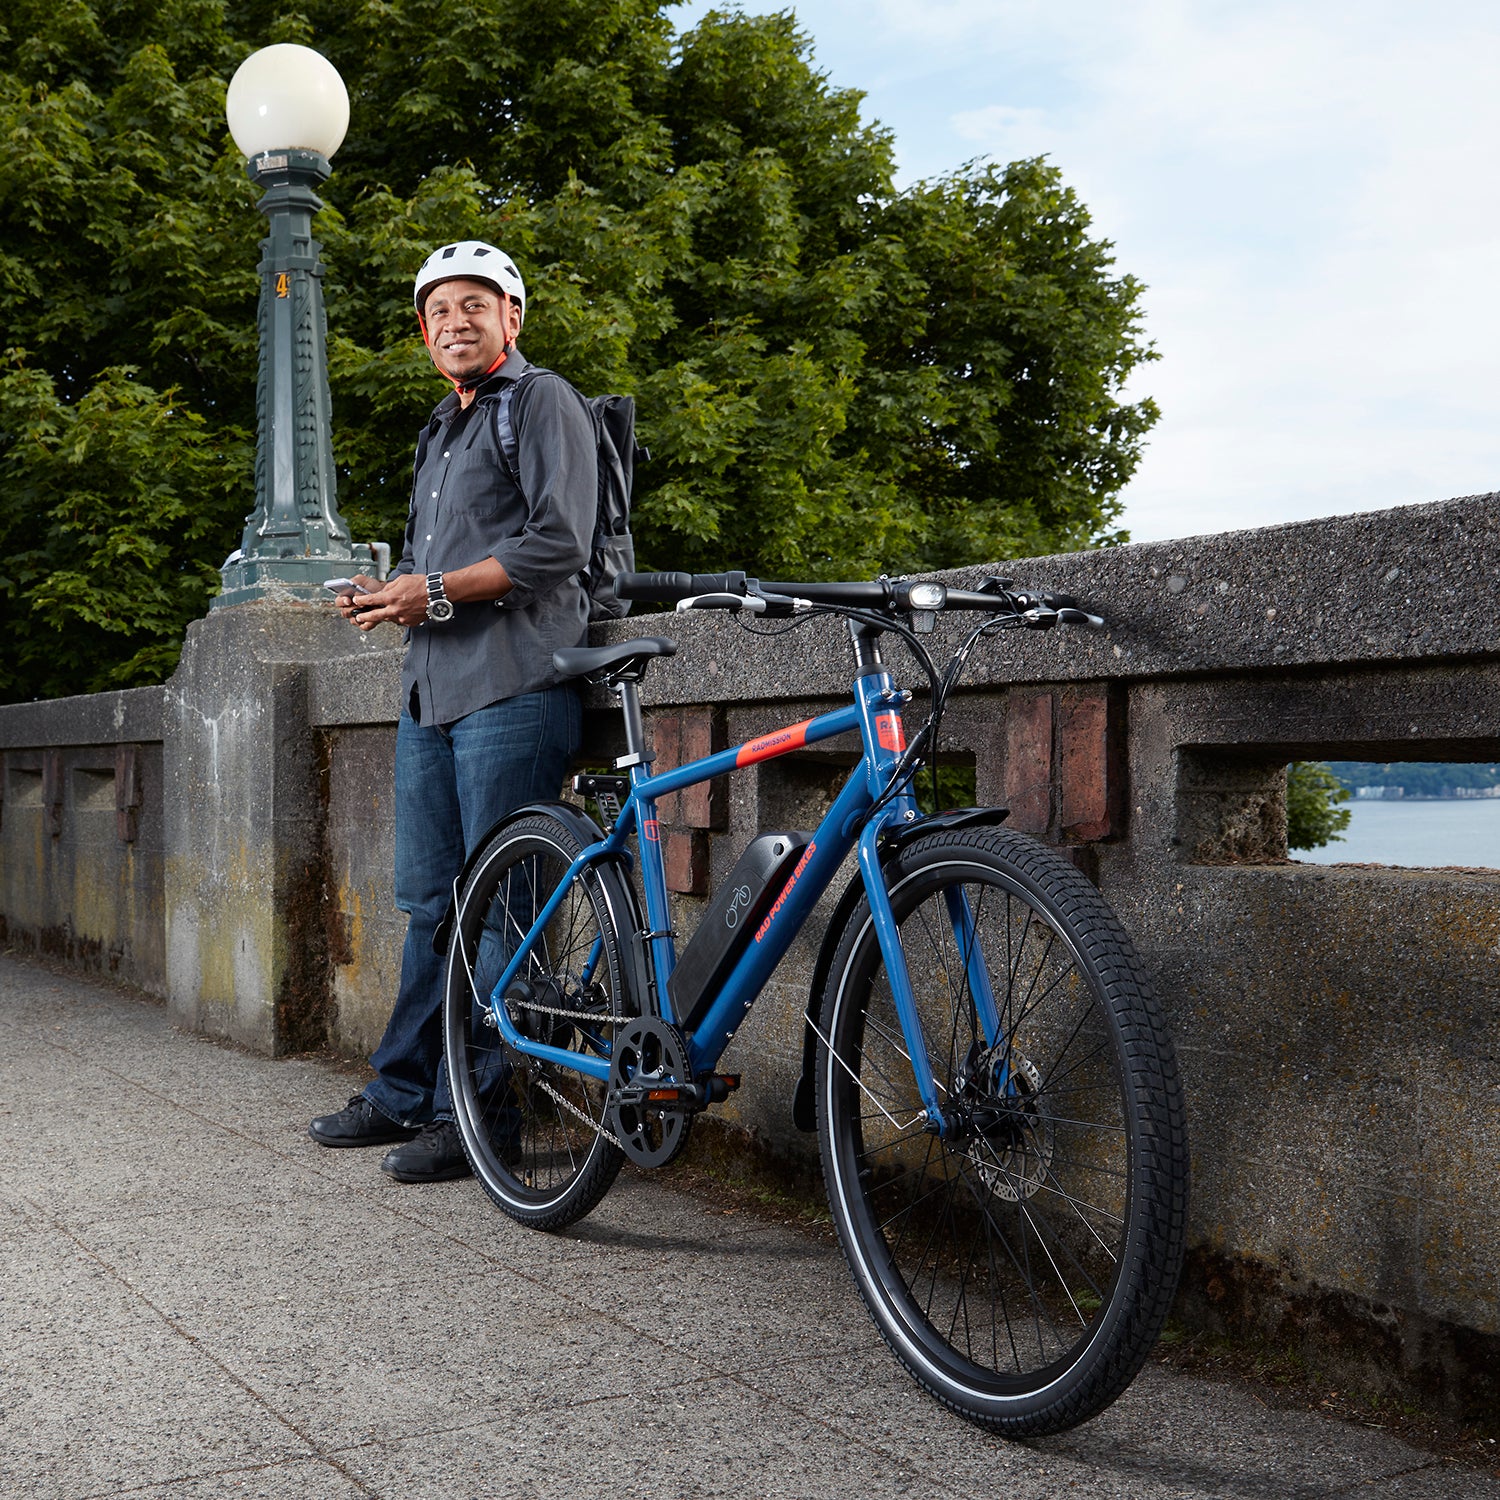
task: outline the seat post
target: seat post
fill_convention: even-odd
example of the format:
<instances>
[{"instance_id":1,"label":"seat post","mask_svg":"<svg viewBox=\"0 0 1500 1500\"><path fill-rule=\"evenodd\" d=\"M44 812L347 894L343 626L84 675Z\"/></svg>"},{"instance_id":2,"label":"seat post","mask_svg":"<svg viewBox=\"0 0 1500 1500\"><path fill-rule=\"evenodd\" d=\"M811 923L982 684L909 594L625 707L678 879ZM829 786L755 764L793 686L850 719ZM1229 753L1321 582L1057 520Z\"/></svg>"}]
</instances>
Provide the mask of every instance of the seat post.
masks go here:
<instances>
[{"instance_id":1,"label":"seat post","mask_svg":"<svg viewBox=\"0 0 1500 1500\"><path fill-rule=\"evenodd\" d=\"M611 683L619 698L624 719L626 754L613 762L615 770L624 770L639 764L649 764L656 758L647 748L637 679L625 678Z\"/></svg>"}]
</instances>

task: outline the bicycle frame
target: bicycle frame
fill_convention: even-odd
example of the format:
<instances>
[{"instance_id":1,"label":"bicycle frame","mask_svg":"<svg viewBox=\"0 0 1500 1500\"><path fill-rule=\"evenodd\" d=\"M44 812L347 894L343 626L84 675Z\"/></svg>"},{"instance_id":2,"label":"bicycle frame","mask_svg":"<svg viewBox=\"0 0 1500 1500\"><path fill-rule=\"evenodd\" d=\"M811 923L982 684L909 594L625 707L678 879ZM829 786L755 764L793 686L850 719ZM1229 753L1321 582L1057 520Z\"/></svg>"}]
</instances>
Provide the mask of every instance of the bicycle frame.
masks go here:
<instances>
[{"instance_id":1,"label":"bicycle frame","mask_svg":"<svg viewBox=\"0 0 1500 1500\"><path fill-rule=\"evenodd\" d=\"M878 841L885 828L913 823L920 815L909 791L896 794L870 813L887 789L906 745L900 710L907 697L881 667L855 679L854 703L659 774L645 762L631 766L631 791L609 835L580 852L543 907L488 997L483 996L505 1041L516 1051L608 1081L610 1061L526 1038L515 1025L502 999L538 938L582 872L597 861L629 855L630 834L639 829L640 870L647 911L649 955L659 1015L676 1025L666 984L676 963L656 810L657 799L743 767L780 756L858 729L864 751L748 946L738 958L702 1021L685 1039L693 1077L712 1071L754 1002L851 850L857 848L858 864L929 1129L943 1134L944 1120L881 867ZM997 1045L1000 1021L965 897L948 902L954 933L989 1046ZM599 958L598 943L585 968L585 978Z\"/></svg>"}]
</instances>

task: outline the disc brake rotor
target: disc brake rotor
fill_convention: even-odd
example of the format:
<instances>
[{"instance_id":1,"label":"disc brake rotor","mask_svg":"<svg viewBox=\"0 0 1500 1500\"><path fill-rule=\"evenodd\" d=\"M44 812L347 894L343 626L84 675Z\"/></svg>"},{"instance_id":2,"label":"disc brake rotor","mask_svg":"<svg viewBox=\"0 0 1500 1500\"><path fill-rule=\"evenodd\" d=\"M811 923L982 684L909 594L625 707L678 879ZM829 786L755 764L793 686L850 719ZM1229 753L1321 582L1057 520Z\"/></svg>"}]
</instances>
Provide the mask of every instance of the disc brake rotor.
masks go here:
<instances>
[{"instance_id":1,"label":"disc brake rotor","mask_svg":"<svg viewBox=\"0 0 1500 1500\"><path fill-rule=\"evenodd\" d=\"M1055 1146L1055 1128L1037 1069L1029 1059L1011 1053L1003 1066L997 1064L987 1069L993 1092L972 1106L971 1122L973 1131L970 1158L987 1189L1000 1198L1014 1202L1033 1197L1049 1177Z\"/></svg>"}]
</instances>

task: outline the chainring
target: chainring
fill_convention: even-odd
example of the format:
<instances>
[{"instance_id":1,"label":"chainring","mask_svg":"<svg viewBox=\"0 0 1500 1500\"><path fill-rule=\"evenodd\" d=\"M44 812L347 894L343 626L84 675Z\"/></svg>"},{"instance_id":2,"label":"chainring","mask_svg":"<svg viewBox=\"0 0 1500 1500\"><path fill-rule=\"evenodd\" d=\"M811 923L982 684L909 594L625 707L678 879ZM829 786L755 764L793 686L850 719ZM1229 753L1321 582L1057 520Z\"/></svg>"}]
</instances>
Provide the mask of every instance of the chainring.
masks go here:
<instances>
[{"instance_id":1,"label":"chainring","mask_svg":"<svg viewBox=\"0 0 1500 1500\"><path fill-rule=\"evenodd\" d=\"M674 1159L686 1145L696 1107L685 1042L675 1027L656 1017L640 1017L623 1024L615 1037L611 1059L606 1119L627 1158L642 1167L659 1168Z\"/></svg>"}]
</instances>

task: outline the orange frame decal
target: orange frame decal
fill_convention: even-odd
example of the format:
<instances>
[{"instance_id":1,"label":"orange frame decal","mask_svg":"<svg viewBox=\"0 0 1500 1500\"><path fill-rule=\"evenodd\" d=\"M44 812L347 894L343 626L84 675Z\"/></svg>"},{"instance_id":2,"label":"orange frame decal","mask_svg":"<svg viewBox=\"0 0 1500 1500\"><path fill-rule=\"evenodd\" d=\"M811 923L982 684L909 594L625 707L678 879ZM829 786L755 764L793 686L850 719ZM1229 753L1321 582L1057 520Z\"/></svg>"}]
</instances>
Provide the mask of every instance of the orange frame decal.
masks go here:
<instances>
[{"instance_id":1,"label":"orange frame decal","mask_svg":"<svg viewBox=\"0 0 1500 1500\"><path fill-rule=\"evenodd\" d=\"M876 724L878 743L884 748L895 753L902 753L906 748L906 742L902 720L898 713L891 711L877 715Z\"/></svg>"},{"instance_id":2,"label":"orange frame decal","mask_svg":"<svg viewBox=\"0 0 1500 1500\"><path fill-rule=\"evenodd\" d=\"M770 733L748 742L738 750L735 763L736 768L746 766L805 746L807 730L813 721L809 719Z\"/></svg>"}]
</instances>

